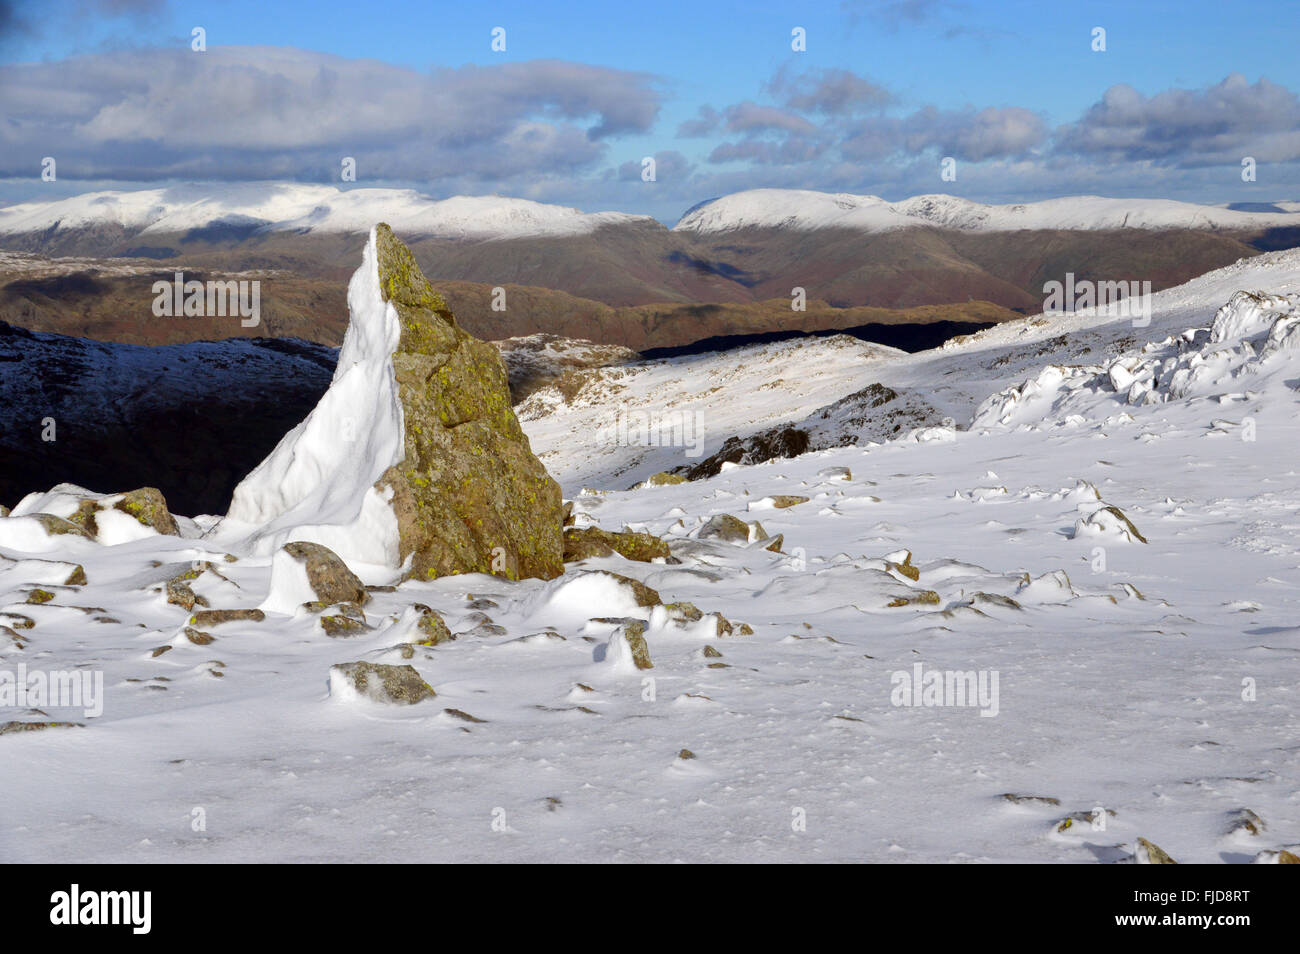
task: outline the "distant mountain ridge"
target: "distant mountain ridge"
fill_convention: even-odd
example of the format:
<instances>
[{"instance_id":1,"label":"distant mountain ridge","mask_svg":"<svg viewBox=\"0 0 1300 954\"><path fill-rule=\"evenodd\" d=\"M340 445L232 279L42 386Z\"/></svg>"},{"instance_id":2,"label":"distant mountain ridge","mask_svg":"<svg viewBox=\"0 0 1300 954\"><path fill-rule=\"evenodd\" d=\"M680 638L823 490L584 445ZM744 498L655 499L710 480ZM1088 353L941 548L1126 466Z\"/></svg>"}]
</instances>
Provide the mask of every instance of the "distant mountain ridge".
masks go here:
<instances>
[{"instance_id":1,"label":"distant mountain ridge","mask_svg":"<svg viewBox=\"0 0 1300 954\"><path fill-rule=\"evenodd\" d=\"M143 235L179 233L222 228L245 235L261 232L313 232L344 233L365 232L379 220L409 234L474 239L529 236L586 234L603 226L655 221L649 217L615 212L586 213L572 208L501 196L460 196L438 200L412 190L369 188L342 189L336 186L289 183L267 183L216 187L196 185L125 192L105 190L46 202L27 202L0 209L0 233L11 234L108 226Z\"/></svg>"},{"instance_id":2,"label":"distant mountain ridge","mask_svg":"<svg viewBox=\"0 0 1300 954\"><path fill-rule=\"evenodd\" d=\"M104 191L47 201L24 202L0 208L0 235L108 226L143 235L225 229L238 234L281 232L361 233L380 220L409 235L477 239L580 235L606 227L659 223L649 216L607 211L585 212L575 208L503 196L458 196L438 200L413 190L288 183L199 184L133 191ZM703 201L688 209L672 231L704 233L750 228L820 229L843 228L872 232L921 227L971 231L1149 229L1252 229L1293 226L1300 218L1297 202L1241 203L1218 207L1163 199L1122 199L1085 195L1006 205L988 205L946 194L919 195L893 203L877 196L788 189L753 189Z\"/></svg>"},{"instance_id":3,"label":"distant mountain ridge","mask_svg":"<svg viewBox=\"0 0 1300 954\"><path fill-rule=\"evenodd\" d=\"M495 338L546 332L635 348L680 347L708 337L815 328L790 304L802 296L831 308L913 309L941 306L950 312L933 320L987 321L979 302L1024 315L1042 309L1044 283L1053 280L1150 281L1156 291L1262 252L1300 246L1299 205L1279 200L1268 213L1169 201L1079 197L998 207L944 195L920 196L894 203L870 196L766 188L724 196L693 207L672 229L647 216L576 209L497 195L437 200L411 190L358 188L287 183L182 186L129 192L103 192L0 208L0 249L31 256L91 258L110 271L124 257L156 262L160 270L227 274L246 271L277 272L264 281L270 333L330 342L346 316L341 292L370 226L385 220L411 248L425 273L440 286L469 283L457 312ZM134 278L113 278L113 300L104 300L101 273L0 281L0 317L27 328L109 337L151 318ZM890 317L825 316L818 329L891 321ZM739 312L697 311L694 306L760 306L736 328ZM596 307L654 309L629 321ZM509 288L504 312L482 292ZM154 333L120 339L155 342ZM575 303L536 290L584 299Z\"/></svg>"},{"instance_id":4,"label":"distant mountain ridge","mask_svg":"<svg viewBox=\"0 0 1300 954\"><path fill-rule=\"evenodd\" d=\"M828 228L873 232L922 227L971 231L1165 229L1247 229L1300 225L1300 216L1278 204L1276 212L1250 211L1169 200L1107 198L1096 196L1078 196L1007 205L987 205L950 195L921 195L893 203L873 195L835 194L804 190L758 189L725 196L692 208L673 228L677 231L715 233L750 228L776 228L806 231Z\"/></svg>"}]
</instances>

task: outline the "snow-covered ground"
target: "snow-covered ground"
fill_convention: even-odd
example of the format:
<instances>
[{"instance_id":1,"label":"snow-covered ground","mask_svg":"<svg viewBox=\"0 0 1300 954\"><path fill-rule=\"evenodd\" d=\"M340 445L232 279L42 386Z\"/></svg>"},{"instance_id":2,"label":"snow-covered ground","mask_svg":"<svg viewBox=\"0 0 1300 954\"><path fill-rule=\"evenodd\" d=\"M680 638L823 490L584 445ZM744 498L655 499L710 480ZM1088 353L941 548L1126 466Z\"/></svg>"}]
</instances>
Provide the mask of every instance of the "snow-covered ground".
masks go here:
<instances>
[{"instance_id":1,"label":"snow-covered ground","mask_svg":"<svg viewBox=\"0 0 1300 954\"><path fill-rule=\"evenodd\" d=\"M191 586L215 608L257 608L271 592L270 561L183 520L181 538L109 525L111 545L43 532L25 512L72 513L71 495L28 500L0 529L0 667L103 672L103 715L48 710L85 727L0 734L0 857L8 861L467 860L550 861L1121 861L1143 836L1184 862L1244 862L1300 839L1300 251L1247 260L1154 296L1150 326L1090 312L1004 324L932 352L909 356L835 337L595 371L577 393L541 389L519 409L535 449L575 503L579 525L645 529L670 541L677 564L594 559L549 582L458 576L372 594L366 634L332 639L309 612L215 625L205 646L186 639L187 612L166 602L161 584L202 560ZM890 440L724 470L710 480L626 490L653 472L692 462L687 447L620 444L619 412L634 426L689 410L709 454L726 438L797 421L875 382L925 401L935 418ZM401 709L329 692L330 665L356 660L413 664L438 697ZM917 671L972 673L979 705L900 705ZM729 636L709 614L693 623L642 608L599 569L634 578L735 625ZM442 612L459 639L406 655L416 601ZM606 618L641 616L654 669L635 669ZM700 531L720 513L763 525L733 543ZM85 585L62 585L81 564ZM26 603L36 586L54 598Z\"/></svg>"}]
</instances>

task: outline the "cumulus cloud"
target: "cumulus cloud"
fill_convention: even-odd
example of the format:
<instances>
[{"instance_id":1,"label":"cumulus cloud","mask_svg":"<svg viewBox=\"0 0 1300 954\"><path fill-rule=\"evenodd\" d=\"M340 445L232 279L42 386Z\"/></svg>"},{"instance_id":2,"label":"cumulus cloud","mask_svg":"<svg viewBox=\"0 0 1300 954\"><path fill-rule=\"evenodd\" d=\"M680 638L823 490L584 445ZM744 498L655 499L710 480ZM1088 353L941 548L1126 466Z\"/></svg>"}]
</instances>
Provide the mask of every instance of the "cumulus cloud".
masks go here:
<instances>
[{"instance_id":1,"label":"cumulus cloud","mask_svg":"<svg viewBox=\"0 0 1300 954\"><path fill-rule=\"evenodd\" d=\"M715 163L746 161L766 165L784 165L810 162L822 156L828 147L827 142L792 136L779 141L752 139L720 144L710 153L709 161Z\"/></svg>"},{"instance_id":2,"label":"cumulus cloud","mask_svg":"<svg viewBox=\"0 0 1300 954\"><path fill-rule=\"evenodd\" d=\"M1231 74L1219 83L1204 90L1170 89L1148 97L1128 85L1114 85L1076 122L1059 129L1057 147L1060 152L1110 161L1145 161L1185 167L1238 162L1246 154L1263 161L1288 161L1300 158L1300 101L1295 93L1264 78L1251 85L1241 74Z\"/></svg>"},{"instance_id":3,"label":"cumulus cloud","mask_svg":"<svg viewBox=\"0 0 1300 954\"><path fill-rule=\"evenodd\" d=\"M703 105L698 108L697 116L680 124L677 131L677 138L701 138L712 134L717 131L721 124L723 117L716 109L708 105Z\"/></svg>"},{"instance_id":4,"label":"cumulus cloud","mask_svg":"<svg viewBox=\"0 0 1300 954\"><path fill-rule=\"evenodd\" d=\"M686 180L691 173L692 165L681 153L675 150L657 151L653 156L655 167L655 181L666 180L681 182ZM623 163L616 169L616 177L621 181L644 181L642 177L645 166L644 159L630 160Z\"/></svg>"},{"instance_id":5,"label":"cumulus cloud","mask_svg":"<svg viewBox=\"0 0 1300 954\"><path fill-rule=\"evenodd\" d=\"M786 106L795 110L833 115L847 114L866 109L878 109L890 104L893 98L887 90L848 70L838 68L813 70L794 76L788 68L781 68L765 87Z\"/></svg>"},{"instance_id":6,"label":"cumulus cloud","mask_svg":"<svg viewBox=\"0 0 1300 954\"><path fill-rule=\"evenodd\" d=\"M725 127L728 132L748 134L770 132L806 134L815 132L817 127L807 119L792 112L780 108L760 105L749 100L726 108L725 114Z\"/></svg>"},{"instance_id":7,"label":"cumulus cloud","mask_svg":"<svg viewBox=\"0 0 1300 954\"><path fill-rule=\"evenodd\" d=\"M584 168L605 156L607 138L650 130L660 111L660 95L648 74L562 61L543 60L420 72L382 63L285 48L221 47L201 53L156 50L128 56L92 55L61 62L10 65L0 68L0 175L32 175L42 156L54 155L68 175L144 180L169 177L248 178L331 175L344 155L356 157L362 176L432 180L469 174L485 180Z\"/></svg>"}]
</instances>

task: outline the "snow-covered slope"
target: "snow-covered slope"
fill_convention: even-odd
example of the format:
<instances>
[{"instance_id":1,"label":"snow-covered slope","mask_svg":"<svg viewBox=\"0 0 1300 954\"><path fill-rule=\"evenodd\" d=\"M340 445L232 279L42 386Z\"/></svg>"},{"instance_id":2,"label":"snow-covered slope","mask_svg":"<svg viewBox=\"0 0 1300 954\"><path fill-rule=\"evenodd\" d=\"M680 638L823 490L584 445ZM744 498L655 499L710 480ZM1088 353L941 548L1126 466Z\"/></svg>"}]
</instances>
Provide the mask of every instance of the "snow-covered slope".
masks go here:
<instances>
[{"instance_id":1,"label":"snow-covered slope","mask_svg":"<svg viewBox=\"0 0 1300 954\"><path fill-rule=\"evenodd\" d=\"M654 223L653 217L614 212L583 212L573 208L502 196L458 196L439 201L412 190L340 187L294 183L246 183L215 187L204 184L134 191L103 191L45 202L29 202L0 207L0 235L113 226L147 235L184 232L222 226L273 232L365 233L376 221L386 221L398 232L413 236L480 239L582 235L606 226ZM838 228L875 232L922 226L981 231L1011 231L1025 229L1097 230L1102 229L1255 229L1293 226L1300 222L1299 203L1278 201L1279 213L1244 212L1177 201L1079 196L1012 205L985 205L949 195L923 195L892 203L875 196L779 189L756 189L728 195L694 207L674 226L674 231L709 234L750 227L807 230Z\"/></svg>"},{"instance_id":2,"label":"snow-covered slope","mask_svg":"<svg viewBox=\"0 0 1300 954\"><path fill-rule=\"evenodd\" d=\"M1183 862L1263 862L1300 843L1300 748L1300 456L1300 251L1261 255L1154 296L1150 326L1096 311L1011 322L920 355L882 354L835 337L615 369L603 368L566 402L561 387L536 391L523 427L573 499L577 525L645 529L670 543L673 563L591 558L553 581L452 577L373 590L363 631L332 639L312 613L275 608L192 635L189 612L165 601L164 582L182 572L212 607L260 607L271 589L271 557L203 533L214 521L185 522L181 538L144 533L114 545L44 531L30 511L44 505L71 514L71 492L33 499L0 526L0 665L104 673L102 715L33 706L12 712L13 721L77 720L85 727L0 733L0 755L24 770L0 774L0 839L10 860L147 861L340 860L653 861L1019 861L1091 863L1142 860L1141 836ZM723 436L796 420L876 382L921 397L951 424L904 429L896 438L726 469L710 479L626 490L639 469L688 462L685 446L626 447L608 414L660 421L679 409L702 412L709 452ZM413 666L438 697L400 708L339 692L330 667L353 660ZM434 646L413 645L417 603L441 612L457 638ZM985 696L900 694L917 672L944 685L967 672ZM606 569L654 587L668 606L645 608ZM639 624L654 668L637 669L620 634ZM731 541L712 532L726 514L748 525ZM190 824L196 806L209 820L201 832ZM582 395L601 387L603 408Z\"/></svg>"},{"instance_id":3,"label":"snow-covered slope","mask_svg":"<svg viewBox=\"0 0 1300 954\"><path fill-rule=\"evenodd\" d=\"M648 217L609 212L585 213L576 209L503 196L459 196L439 201L411 190L360 188L344 190L334 186L283 183L222 186L200 185L125 192L115 191L89 193L55 201L22 203L0 209L0 233L20 233L111 225L148 234L183 232L220 225L255 227L266 231L367 232L377 221L385 221L404 235L478 239L585 234L605 225L654 221Z\"/></svg>"},{"instance_id":4,"label":"snow-covered slope","mask_svg":"<svg viewBox=\"0 0 1300 954\"><path fill-rule=\"evenodd\" d=\"M1169 200L1127 199L1081 196L1010 205L985 205L949 195L923 195L892 203L876 196L828 193L805 190L759 189L731 194L694 208L675 225L676 232L717 233L746 228L781 228L807 231L833 227L873 233L922 226L978 231L1134 229L1254 229L1300 225L1293 213L1250 213Z\"/></svg>"}]
</instances>

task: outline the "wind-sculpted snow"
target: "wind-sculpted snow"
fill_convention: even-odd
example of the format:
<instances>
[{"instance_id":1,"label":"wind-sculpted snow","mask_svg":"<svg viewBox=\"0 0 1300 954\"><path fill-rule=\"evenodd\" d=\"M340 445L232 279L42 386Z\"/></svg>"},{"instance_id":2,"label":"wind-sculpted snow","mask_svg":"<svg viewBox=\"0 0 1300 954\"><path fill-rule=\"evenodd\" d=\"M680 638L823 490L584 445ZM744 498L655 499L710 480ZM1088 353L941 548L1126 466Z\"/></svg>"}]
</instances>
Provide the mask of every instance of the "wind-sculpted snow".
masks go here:
<instances>
[{"instance_id":1,"label":"wind-sculpted snow","mask_svg":"<svg viewBox=\"0 0 1300 954\"><path fill-rule=\"evenodd\" d=\"M1212 397L1222 406L1248 402L1266 388L1281 384L1277 398L1284 401L1288 386L1281 378L1300 370L1300 296L1239 291L1216 312L1209 328L1190 328L1116 357L1105 365L1047 366L1033 378L990 397L975 411L972 427L1020 424L1031 427L1084 421L1096 415L1107 400L1117 399L1128 405L1150 405L1196 397Z\"/></svg>"},{"instance_id":2,"label":"wind-sculpted snow","mask_svg":"<svg viewBox=\"0 0 1300 954\"><path fill-rule=\"evenodd\" d=\"M307 588L255 547L211 534L212 520L180 521L180 537L150 533L111 543L50 531L29 512L0 520L0 670L29 666L104 673L103 715L30 704L6 717L20 723L79 722L82 728L0 733L1 754L23 770L0 775L6 857L18 860L309 860L1118 862L1151 858L1146 838L1181 862L1275 861L1299 843L1300 536L1300 421L1294 346L1300 255L1285 252L1234 266L1154 297L1149 328L1100 312L1030 317L922 355L897 355L836 338L765 346L722 355L595 369L576 392L542 386L522 407L533 444L570 492L574 526L651 532L669 544L672 560L586 559L552 581L465 575L372 588L364 607L306 606ZM684 445L620 446L613 411L702 411L707 454L731 434L749 435L838 405L867 442L721 470L705 480L633 482L687 460ZM873 437L867 414L888 389L928 406L940 423ZM198 597L213 610L261 610L206 626L193 625ZM346 637L324 622L348 612L363 617ZM29 505L71 512L67 489ZM428 614L438 613L455 639L428 636ZM206 830L191 827L194 807L207 811Z\"/></svg>"},{"instance_id":3,"label":"wind-sculpted snow","mask_svg":"<svg viewBox=\"0 0 1300 954\"><path fill-rule=\"evenodd\" d=\"M404 457L402 410L391 360L401 335L396 310L381 297L373 234L365 249L363 263L349 283L349 309L352 314L332 382L316 407L235 490L222 535L251 533L254 551L268 556L289 540L314 540L358 563L392 567L399 565L397 520L389 504L389 496L375 486L381 476Z\"/></svg>"}]
</instances>

